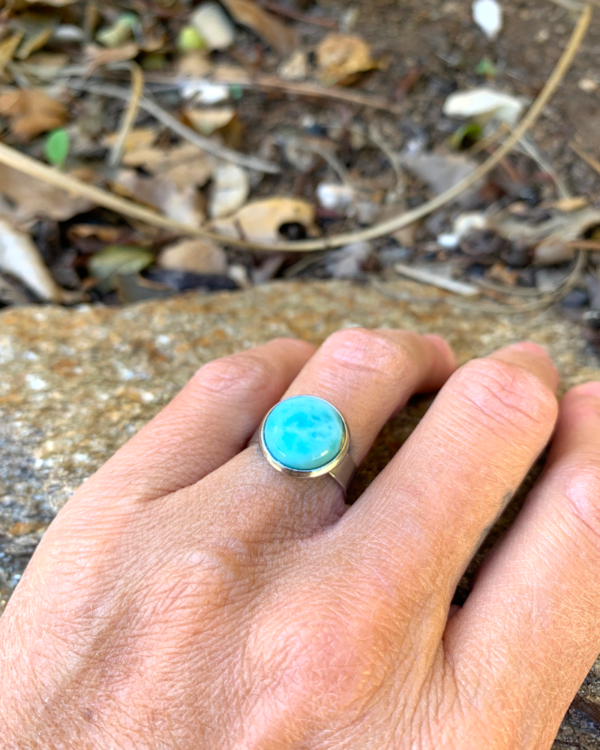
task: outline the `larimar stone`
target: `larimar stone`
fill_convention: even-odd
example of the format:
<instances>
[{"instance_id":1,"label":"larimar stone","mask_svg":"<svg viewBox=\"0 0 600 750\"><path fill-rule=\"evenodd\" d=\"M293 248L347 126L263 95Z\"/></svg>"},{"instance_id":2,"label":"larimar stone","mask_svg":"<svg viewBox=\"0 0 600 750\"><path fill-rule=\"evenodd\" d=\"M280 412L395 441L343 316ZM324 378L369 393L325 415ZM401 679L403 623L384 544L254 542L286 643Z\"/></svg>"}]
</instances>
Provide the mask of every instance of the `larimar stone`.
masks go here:
<instances>
[{"instance_id":1,"label":"larimar stone","mask_svg":"<svg viewBox=\"0 0 600 750\"><path fill-rule=\"evenodd\" d=\"M299 471L310 471L318 469L328 464L338 456L343 445L345 432L344 423L336 409L326 401L313 396L295 396L287 399L278 404L270 413L263 427L263 440L268 451L276 461L287 468Z\"/></svg>"}]
</instances>

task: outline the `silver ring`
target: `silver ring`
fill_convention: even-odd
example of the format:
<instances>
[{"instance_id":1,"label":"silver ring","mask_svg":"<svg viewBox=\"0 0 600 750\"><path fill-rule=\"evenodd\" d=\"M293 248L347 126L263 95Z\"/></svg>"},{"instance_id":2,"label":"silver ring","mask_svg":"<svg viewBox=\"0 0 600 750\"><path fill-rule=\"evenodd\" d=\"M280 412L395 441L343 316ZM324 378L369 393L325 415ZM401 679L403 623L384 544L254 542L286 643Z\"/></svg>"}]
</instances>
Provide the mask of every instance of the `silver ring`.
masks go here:
<instances>
[{"instance_id":1,"label":"silver ring","mask_svg":"<svg viewBox=\"0 0 600 750\"><path fill-rule=\"evenodd\" d=\"M259 444L264 457L273 468L287 475L305 479L318 477L328 474L341 486L345 494L356 472L356 465L350 454L351 441L349 429L343 416L333 404L316 396L302 395L285 399L274 406L265 417L260 427Z\"/></svg>"}]
</instances>

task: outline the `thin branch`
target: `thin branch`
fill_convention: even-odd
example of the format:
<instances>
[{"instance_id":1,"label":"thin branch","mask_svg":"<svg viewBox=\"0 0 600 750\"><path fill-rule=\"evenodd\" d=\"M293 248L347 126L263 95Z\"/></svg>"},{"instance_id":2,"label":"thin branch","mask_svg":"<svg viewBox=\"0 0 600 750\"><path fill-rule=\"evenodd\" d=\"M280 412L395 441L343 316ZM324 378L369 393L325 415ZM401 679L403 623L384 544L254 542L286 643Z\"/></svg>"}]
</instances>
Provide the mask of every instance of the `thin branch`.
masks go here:
<instances>
[{"instance_id":1,"label":"thin branch","mask_svg":"<svg viewBox=\"0 0 600 750\"><path fill-rule=\"evenodd\" d=\"M150 99L142 97L139 102L139 107L182 138L221 159L258 171L275 174L280 172L280 167L274 163L262 159L237 152L199 134L179 121ZM69 88L124 100L129 101L131 94L129 90L108 84L95 84L88 81L77 81L69 80L64 84Z\"/></svg>"},{"instance_id":2,"label":"thin branch","mask_svg":"<svg viewBox=\"0 0 600 750\"><path fill-rule=\"evenodd\" d=\"M131 92L128 106L124 115L118 137L112 148L108 161L108 166L115 169L121 162L121 161L127 138L133 127L138 114L144 87L144 77L141 68L135 63L131 63L130 67L131 71Z\"/></svg>"},{"instance_id":3,"label":"thin branch","mask_svg":"<svg viewBox=\"0 0 600 750\"><path fill-rule=\"evenodd\" d=\"M98 204L122 214L178 233L182 235L207 237L227 245L262 252L310 252L340 247L354 242L371 240L393 233L421 219L454 200L473 184L488 174L516 145L537 119L563 79L575 56L588 29L591 18L591 8L587 5L579 19L566 48L542 91L518 126L494 154L475 170L471 175L440 195L412 210L363 230L335 235L318 240L284 241L266 245L235 238L225 237L201 228L192 227L172 220L154 211L59 172L0 142L0 162L69 192L89 198ZM144 108L150 103L143 99L140 106ZM122 95L121 89L115 87L118 92ZM206 140L214 149L214 144ZM92 84L85 84L88 89Z\"/></svg>"}]
</instances>

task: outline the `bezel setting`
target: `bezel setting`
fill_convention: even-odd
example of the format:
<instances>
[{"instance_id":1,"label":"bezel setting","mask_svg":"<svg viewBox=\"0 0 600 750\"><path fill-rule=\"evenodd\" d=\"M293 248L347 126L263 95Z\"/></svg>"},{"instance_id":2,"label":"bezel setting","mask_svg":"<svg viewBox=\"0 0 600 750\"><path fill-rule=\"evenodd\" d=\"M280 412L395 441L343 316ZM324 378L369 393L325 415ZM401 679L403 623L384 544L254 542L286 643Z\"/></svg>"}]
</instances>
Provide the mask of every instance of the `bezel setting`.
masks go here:
<instances>
[{"instance_id":1,"label":"bezel setting","mask_svg":"<svg viewBox=\"0 0 600 750\"><path fill-rule=\"evenodd\" d=\"M262 421L259 433L259 444L262 452L268 463L275 469L284 474L300 478L315 478L329 474L337 468L344 460L349 452L350 444L350 439L349 430L346 421L343 416L335 406L328 401L317 396L309 394L298 394L298 396L302 396L322 401L332 408L339 416L341 420L343 428L343 434L341 447L336 457L321 467L310 470L303 470L293 469L283 464L273 457L266 444L264 436L264 432L267 421L272 412L282 403L288 399L277 403L272 407ZM297 396L292 396L291 398L296 398Z\"/></svg>"}]
</instances>

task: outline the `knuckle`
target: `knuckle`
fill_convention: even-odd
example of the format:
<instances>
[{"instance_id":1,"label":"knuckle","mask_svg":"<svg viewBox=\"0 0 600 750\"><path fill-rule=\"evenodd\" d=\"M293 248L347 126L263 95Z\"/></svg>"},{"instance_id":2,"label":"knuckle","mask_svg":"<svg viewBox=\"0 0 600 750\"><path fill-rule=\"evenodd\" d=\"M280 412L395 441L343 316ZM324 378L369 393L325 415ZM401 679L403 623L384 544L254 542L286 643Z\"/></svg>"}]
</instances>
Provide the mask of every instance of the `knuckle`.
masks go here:
<instances>
[{"instance_id":1,"label":"knuckle","mask_svg":"<svg viewBox=\"0 0 600 750\"><path fill-rule=\"evenodd\" d=\"M380 332L361 328L347 328L339 331L331 335L323 346L325 352L335 366L340 366L354 370L363 371L391 377L398 377L398 368L403 368L411 363L408 346L398 341L394 341ZM407 333L407 338L412 335Z\"/></svg>"},{"instance_id":2,"label":"knuckle","mask_svg":"<svg viewBox=\"0 0 600 750\"><path fill-rule=\"evenodd\" d=\"M561 488L560 492L565 512L575 519L579 528L583 527L589 539L600 549L600 457L597 452L595 455L579 455L576 460L572 460L557 468L558 482Z\"/></svg>"},{"instance_id":3,"label":"knuckle","mask_svg":"<svg viewBox=\"0 0 600 750\"><path fill-rule=\"evenodd\" d=\"M487 423L493 423L521 431L525 429L547 430L554 424L558 407L556 398L552 390L532 373L514 364L490 358L472 360L462 367L455 382L462 401L467 403L474 412Z\"/></svg>"},{"instance_id":4,"label":"knuckle","mask_svg":"<svg viewBox=\"0 0 600 750\"><path fill-rule=\"evenodd\" d=\"M205 391L215 394L223 394L228 397L237 394L249 394L258 393L268 389L277 377L275 367L268 359L257 356L250 352L245 352L215 360L206 364L200 368L194 377L195 384L201 391Z\"/></svg>"}]
</instances>

